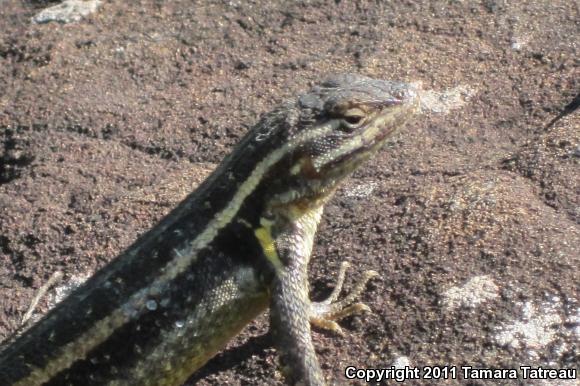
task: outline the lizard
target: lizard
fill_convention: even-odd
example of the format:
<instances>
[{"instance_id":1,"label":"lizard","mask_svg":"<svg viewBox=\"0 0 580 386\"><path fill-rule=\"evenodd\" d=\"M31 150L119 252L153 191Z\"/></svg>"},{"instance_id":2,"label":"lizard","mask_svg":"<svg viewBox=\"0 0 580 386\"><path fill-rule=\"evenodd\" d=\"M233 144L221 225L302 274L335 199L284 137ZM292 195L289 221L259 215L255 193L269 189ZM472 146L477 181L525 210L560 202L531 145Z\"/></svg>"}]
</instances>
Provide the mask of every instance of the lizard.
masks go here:
<instances>
[{"instance_id":1,"label":"lizard","mask_svg":"<svg viewBox=\"0 0 580 386\"><path fill-rule=\"evenodd\" d=\"M308 267L316 231L324 207L342 181L380 149L390 136L418 111L419 99L416 87L406 83L380 80L354 74L333 75L296 98L287 100L260 118L208 178L155 226L51 310L38 322L6 345L0 353L0 385L26 386L41 385L180 385L217 353L252 320L269 308L271 333L279 354L282 373L289 384L324 385L326 380L316 356L311 335L311 324L342 332L336 321L345 316L369 309L366 305L354 302L375 272L367 272L349 295L337 302L347 266L341 264L335 289L327 300L317 303L309 299Z\"/></svg>"}]
</instances>

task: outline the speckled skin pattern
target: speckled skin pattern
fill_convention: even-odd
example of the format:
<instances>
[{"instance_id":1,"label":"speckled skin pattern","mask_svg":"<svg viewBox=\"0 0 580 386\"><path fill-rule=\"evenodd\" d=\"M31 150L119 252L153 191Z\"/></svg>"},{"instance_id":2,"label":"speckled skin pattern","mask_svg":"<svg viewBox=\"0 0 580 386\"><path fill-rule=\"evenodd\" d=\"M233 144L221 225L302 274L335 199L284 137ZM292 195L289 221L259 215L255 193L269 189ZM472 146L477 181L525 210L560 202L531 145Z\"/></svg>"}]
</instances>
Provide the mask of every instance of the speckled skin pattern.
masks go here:
<instances>
[{"instance_id":1,"label":"speckled skin pattern","mask_svg":"<svg viewBox=\"0 0 580 386\"><path fill-rule=\"evenodd\" d=\"M206 181L158 224L46 315L42 320L4 347L0 353L0 385L179 385L214 355L250 321L270 305L272 328L284 371L290 384L320 385L326 382L318 364L310 336L311 303L308 296L307 267L314 237L323 207L341 181L381 147L388 136L417 111L418 99L414 89L407 84L375 80L352 74L333 76L294 100L288 101L262 117Z\"/></svg>"}]
</instances>

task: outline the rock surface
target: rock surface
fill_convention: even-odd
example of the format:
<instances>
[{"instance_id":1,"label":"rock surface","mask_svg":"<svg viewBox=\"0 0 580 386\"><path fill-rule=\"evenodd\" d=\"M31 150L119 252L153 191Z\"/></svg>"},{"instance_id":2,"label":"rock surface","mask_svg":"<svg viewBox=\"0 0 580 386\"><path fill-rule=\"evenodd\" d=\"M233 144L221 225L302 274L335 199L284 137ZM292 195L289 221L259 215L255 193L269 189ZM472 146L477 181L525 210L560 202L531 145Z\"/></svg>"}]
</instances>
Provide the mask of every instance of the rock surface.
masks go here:
<instances>
[{"instance_id":1,"label":"rock surface","mask_svg":"<svg viewBox=\"0 0 580 386\"><path fill-rule=\"evenodd\" d=\"M57 270L64 271L66 286L102 267L192 190L226 154L261 113L332 72L357 72L375 77L422 83L432 106L343 187L326 210L317 240L311 270L312 297L319 300L329 293L341 260L356 262L348 285L365 269L381 272L363 296L374 312L344 320L345 338L315 331L314 340L326 375L345 383L344 367L374 368L435 365L512 368L524 365L578 369L580 330L580 264L579 116L577 110L548 125L580 92L578 9L574 2L436 1L431 2L263 1L175 1L103 2L98 11L73 24L33 24L29 21L42 10L38 2L3 1L0 13L0 293L0 340L15 331L37 290ZM261 317L190 380L194 385L281 383L265 317ZM40 312L45 312L54 293L41 301ZM466 384L460 377L442 384ZM499 382L522 384L523 379ZM539 379L525 384L545 385Z\"/></svg>"}]
</instances>

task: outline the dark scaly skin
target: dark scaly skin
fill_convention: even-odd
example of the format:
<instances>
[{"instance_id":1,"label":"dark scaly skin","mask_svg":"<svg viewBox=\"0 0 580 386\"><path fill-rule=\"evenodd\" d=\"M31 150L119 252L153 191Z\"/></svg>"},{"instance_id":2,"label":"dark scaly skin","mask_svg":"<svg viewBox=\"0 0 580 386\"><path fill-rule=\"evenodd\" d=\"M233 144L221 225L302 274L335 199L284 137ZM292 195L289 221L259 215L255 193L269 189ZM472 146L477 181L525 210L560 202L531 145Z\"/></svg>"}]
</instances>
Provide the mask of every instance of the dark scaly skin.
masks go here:
<instances>
[{"instance_id":1,"label":"dark scaly skin","mask_svg":"<svg viewBox=\"0 0 580 386\"><path fill-rule=\"evenodd\" d=\"M270 304L272 328L288 383L311 385L324 384L324 377L316 358L310 335L310 321L331 319L342 305L312 304L308 297L307 266L314 236L323 206L341 181L381 147L387 137L416 111L418 100L412 87L406 84L380 81L356 75L348 74L331 78L295 100L288 101L264 116L206 181L158 224L51 311L37 324L5 346L0 353L0 385L180 385L217 352L250 321Z\"/></svg>"}]
</instances>

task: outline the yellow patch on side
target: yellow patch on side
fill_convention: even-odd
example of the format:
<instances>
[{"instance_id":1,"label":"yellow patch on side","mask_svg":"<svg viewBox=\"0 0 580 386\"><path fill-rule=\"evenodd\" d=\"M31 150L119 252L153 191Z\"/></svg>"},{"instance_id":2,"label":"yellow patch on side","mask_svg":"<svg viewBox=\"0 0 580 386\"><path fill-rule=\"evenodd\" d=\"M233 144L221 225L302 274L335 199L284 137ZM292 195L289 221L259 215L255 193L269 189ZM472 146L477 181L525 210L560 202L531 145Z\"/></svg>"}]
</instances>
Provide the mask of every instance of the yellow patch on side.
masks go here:
<instances>
[{"instance_id":1,"label":"yellow patch on side","mask_svg":"<svg viewBox=\"0 0 580 386\"><path fill-rule=\"evenodd\" d=\"M259 242L266 257L274 266L277 271L283 269L283 265L277 253L275 242L272 236L271 231L272 222L261 218L260 224L261 222L262 227L258 228L254 231L255 235Z\"/></svg>"}]
</instances>

